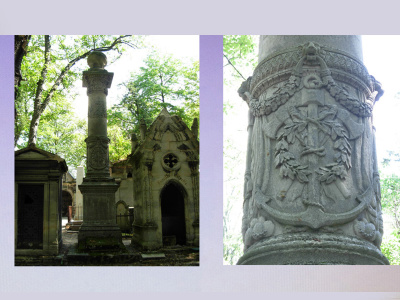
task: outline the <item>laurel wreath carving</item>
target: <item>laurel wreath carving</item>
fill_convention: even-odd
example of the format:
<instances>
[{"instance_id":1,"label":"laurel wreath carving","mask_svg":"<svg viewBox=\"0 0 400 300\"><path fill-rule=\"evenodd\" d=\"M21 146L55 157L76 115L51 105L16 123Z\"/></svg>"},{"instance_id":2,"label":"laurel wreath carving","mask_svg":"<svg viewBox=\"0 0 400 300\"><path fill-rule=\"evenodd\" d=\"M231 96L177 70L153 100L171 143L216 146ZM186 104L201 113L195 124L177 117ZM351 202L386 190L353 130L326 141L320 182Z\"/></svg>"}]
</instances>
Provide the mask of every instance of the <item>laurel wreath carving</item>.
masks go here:
<instances>
[{"instance_id":1,"label":"laurel wreath carving","mask_svg":"<svg viewBox=\"0 0 400 300\"><path fill-rule=\"evenodd\" d=\"M351 168L351 146L349 142L347 133L343 125L335 119L337 111L337 107L328 105L319 114L318 118L314 119L303 116L295 106L289 108L289 112L292 122L284 126L283 130L277 137L277 143L275 147L275 167L280 169L280 177L288 177L293 180L296 179L301 183L305 183L309 182L308 175L313 172L307 170L308 166L302 165L296 161L296 157L289 150L289 144L293 144L297 139L304 148L300 155L301 156L312 154L320 156L325 156L325 147L312 148L307 145L306 141L308 134L306 129L310 123L315 124L321 131L325 133L325 138L321 143L322 146L329 137L335 142L333 146L336 151L334 157L336 161L319 168L316 172L319 176L319 181L329 184L339 178L344 180L347 174L347 170Z\"/></svg>"}]
</instances>

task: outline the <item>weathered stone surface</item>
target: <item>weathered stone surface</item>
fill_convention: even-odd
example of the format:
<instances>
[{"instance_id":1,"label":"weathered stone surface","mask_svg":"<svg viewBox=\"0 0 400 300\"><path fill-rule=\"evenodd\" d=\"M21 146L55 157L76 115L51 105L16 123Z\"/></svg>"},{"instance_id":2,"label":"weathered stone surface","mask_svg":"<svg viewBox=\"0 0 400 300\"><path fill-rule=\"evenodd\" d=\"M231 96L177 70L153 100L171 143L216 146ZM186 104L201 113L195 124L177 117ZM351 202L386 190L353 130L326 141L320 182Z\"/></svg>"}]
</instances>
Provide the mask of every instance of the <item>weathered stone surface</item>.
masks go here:
<instances>
[{"instance_id":1,"label":"weathered stone surface","mask_svg":"<svg viewBox=\"0 0 400 300\"><path fill-rule=\"evenodd\" d=\"M115 218L116 214L115 207L115 193L118 189L118 185L110 175L109 170L109 160L108 145L110 140L107 136L106 96L111 85L113 74L103 69L107 62L105 55L103 53L93 52L88 56L88 63L91 68L87 71L83 72L83 86L88 88L87 92L89 100L88 105L88 136L85 141L87 145L87 174L79 188L83 195L83 223L80 228L78 238L78 247L82 250L98 249L103 250L119 248L123 248L121 232Z\"/></svg>"},{"instance_id":2,"label":"weathered stone surface","mask_svg":"<svg viewBox=\"0 0 400 300\"><path fill-rule=\"evenodd\" d=\"M64 159L56 155L38 148L33 143L30 146L15 152L15 208L16 212L15 225L15 255L57 255L62 244L61 231L61 206L62 176L68 169Z\"/></svg>"},{"instance_id":3,"label":"weathered stone surface","mask_svg":"<svg viewBox=\"0 0 400 300\"><path fill-rule=\"evenodd\" d=\"M261 36L260 41L260 62L253 74L239 89L239 95L249 104L248 148L244 195L244 212L242 230L245 247L245 253L238 263L243 264L389 264L379 249L383 233L381 212L379 178L376 159L374 131L372 123L372 109L375 102L383 93L379 83L368 72L363 64L360 37L354 36Z\"/></svg>"},{"instance_id":4,"label":"weathered stone surface","mask_svg":"<svg viewBox=\"0 0 400 300\"><path fill-rule=\"evenodd\" d=\"M80 190L79 189L79 185L81 185L83 181L84 174L84 170L83 166L78 166L77 168L76 183L76 187L75 206L75 212L74 219L77 220L83 220L83 196Z\"/></svg>"},{"instance_id":5,"label":"weathered stone surface","mask_svg":"<svg viewBox=\"0 0 400 300\"><path fill-rule=\"evenodd\" d=\"M132 167L134 203L134 217L132 242L146 249L152 249L159 248L168 243L173 243L199 246L199 144L194 133L186 125L178 116L171 116L165 108L147 130L143 125L141 131L142 141L138 143L135 138L132 144L132 155L130 161Z\"/></svg>"}]
</instances>

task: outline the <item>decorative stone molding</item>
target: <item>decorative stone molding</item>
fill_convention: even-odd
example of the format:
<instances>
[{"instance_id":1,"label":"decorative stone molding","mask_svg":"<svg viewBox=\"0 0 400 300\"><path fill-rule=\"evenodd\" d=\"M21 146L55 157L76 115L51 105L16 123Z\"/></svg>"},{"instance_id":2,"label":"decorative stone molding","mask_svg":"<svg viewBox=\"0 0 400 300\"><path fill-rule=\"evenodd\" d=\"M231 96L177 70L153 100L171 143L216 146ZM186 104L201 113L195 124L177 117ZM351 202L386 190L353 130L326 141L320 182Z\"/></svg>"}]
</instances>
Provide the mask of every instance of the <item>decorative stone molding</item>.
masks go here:
<instances>
[{"instance_id":1,"label":"decorative stone molding","mask_svg":"<svg viewBox=\"0 0 400 300\"><path fill-rule=\"evenodd\" d=\"M169 172L174 171L178 171L180 168L180 164L181 166L179 159L175 154L171 153L168 153L164 155L161 161L163 167L165 171Z\"/></svg>"},{"instance_id":2,"label":"decorative stone molding","mask_svg":"<svg viewBox=\"0 0 400 300\"><path fill-rule=\"evenodd\" d=\"M299 61L306 56L305 50L310 47L316 48L314 53L308 57L314 60L312 56L317 54L326 64L328 68L332 69L333 78L339 78L345 76L349 79L366 93L368 94L373 90L374 80L368 73L367 69L358 59L343 51L315 43L312 46L308 43L274 53L259 63L253 74L251 84L249 88L254 97L257 98L263 90L271 86L268 82L275 83L271 77L275 77L277 81L286 80L284 77L289 77L292 69L295 68ZM311 60L306 57L309 62Z\"/></svg>"},{"instance_id":3,"label":"decorative stone molding","mask_svg":"<svg viewBox=\"0 0 400 300\"><path fill-rule=\"evenodd\" d=\"M92 136L85 139L87 145L88 165L88 172L95 171L93 172L104 171L108 172L109 164L109 155L108 150L109 150L108 146L110 141L107 137Z\"/></svg>"},{"instance_id":4,"label":"decorative stone molding","mask_svg":"<svg viewBox=\"0 0 400 300\"><path fill-rule=\"evenodd\" d=\"M135 215L132 242L146 249L152 249L159 248L173 236L176 238L176 243L199 246L199 184L198 179L199 175L198 168L199 157L198 152L199 144L194 132L188 128L179 116L171 116L166 109L163 109L151 125L147 128L142 141L134 146L130 159L133 168L131 173L135 179L133 183ZM179 216L174 214L180 210Z\"/></svg>"},{"instance_id":5,"label":"decorative stone molding","mask_svg":"<svg viewBox=\"0 0 400 300\"><path fill-rule=\"evenodd\" d=\"M87 87L87 94L88 96L93 93L96 92L101 92L105 94L106 95L108 95L108 90L111 86L112 81L113 77L113 73L110 73L105 70L102 71L104 72L96 71L92 71L88 70L90 71L84 71L83 74L83 87Z\"/></svg>"},{"instance_id":6,"label":"decorative stone molding","mask_svg":"<svg viewBox=\"0 0 400 300\"><path fill-rule=\"evenodd\" d=\"M362 88L362 92L367 96L367 104L351 96L347 90L336 83L332 75L334 71L328 68L328 63L323 59L332 56L322 55L325 51L321 51L319 45L311 42L298 47L299 57L293 69L286 68L292 64L278 62L282 60L287 63L285 57L275 56L272 58L272 66L257 67L253 76L243 83L238 92L242 98L248 102L254 115L256 116L267 115L276 110L283 104L287 102L296 92L304 88L308 89L325 88L334 99L345 107L351 112L356 115L365 117L371 115L372 111L372 107L376 96L380 97L383 93L379 82L376 81L374 77L368 75L366 69L354 60L346 56L340 56L336 59L331 59L333 67L337 67L340 70L352 72L354 76L360 76L364 85L358 84L357 88ZM271 86L259 83L267 79L270 72L281 72L283 67L290 78L284 80L283 85L276 90L271 97L265 99L255 99L260 96L260 93ZM320 74L309 74L302 80L302 75L305 71L303 66L319 66L321 67ZM353 63L346 63L344 57ZM266 69L265 72L259 71L259 68ZM282 77L277 76L277 80L282 81ZM357 82L356 78L353 78L352 82ZM269 62L268 58L265 63Z\"/></svg>"},{"instance_id":7,"label":"decorative stone molding","mask_svg":"<svg viewBox=\"0 0 400 300\"><path fill-rule=\"evenodd\" d=\"M243 83L238 91L240 96L249 104L249 136L245 178L242 233L245 246L245 256L239 262L252 264L258 260L262 246L273 251L286 244L285 235L295 240L295 236L300 233L311 238L325 240L327 245L332 245L329 235L335 235L334 239L345 241L344 235L370 243L374 257L370 263L388 264L379 249L382 238L382 224L379 181L372 124L372 109L375 102L383 93L380 85L367 71L363 64L349 53L310 41L300 45L271 54L257 66L252 77ZM341 251L339 243L326 258L327 263L335 264L341 260L334 256ZM310 249L301 254L298 261L302 264L321 263L311 259L307 251L315 251ZM354 241L354 247L350 244L348 250L358 252L360 257L367 253ZM262 256L265 264L280 263L272 260L273 254L265 252ZM280 262L284 264L294 262L283 256ZM363 263L369 259L354 259L354 264ZM291 245L300 245L300 241Z\"/></svg>"}]
</instances>

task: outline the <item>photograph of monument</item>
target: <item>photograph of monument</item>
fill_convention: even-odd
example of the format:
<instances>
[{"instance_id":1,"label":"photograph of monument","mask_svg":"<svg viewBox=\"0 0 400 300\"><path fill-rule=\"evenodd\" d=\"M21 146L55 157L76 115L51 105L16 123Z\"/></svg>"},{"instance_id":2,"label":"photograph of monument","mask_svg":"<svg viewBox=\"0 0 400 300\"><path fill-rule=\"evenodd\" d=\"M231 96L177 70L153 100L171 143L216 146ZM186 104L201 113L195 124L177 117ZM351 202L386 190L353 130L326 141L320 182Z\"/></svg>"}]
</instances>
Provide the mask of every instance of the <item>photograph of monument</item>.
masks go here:
<instances>
[{"instance_id":1,"label":"photograph of monument","mask_svg":"<svg viewBox=\"0 0 400 300\"><path fill-rule=\"evenodd\" d=\"M224 41L226 65L237 78L239 73L242 80L237 91L248 108L247 124L242 124L242 133L247 130L247 149L243 152L231 153L226 150L224 178L227 185L232 180L229 159L235 156L235 163L242 162L244 179L242 193L243 205L230 203L239 193L228 187L224 199L225 261L242 265L389 265L389 259L380 251L385 248L385 254L395 253L391 257L392 263L398 261L398 251L387 244L382 248L384 229L382 202L390 218L391 208L395 204L394 216L397 220L399 212L398 199L391 195L393 188L380 179L373 114L374 107L384 93L382 84L369 73L363 62L362 36L349 36L309 35L305 36L227 36ZM252 76L244 78L238 68L237 45L242 42L241 56L254 50L254 42L257 38L259 59L253 59ZM235 239L230 231L238 223L232 224L238 218L230 217L235 205L242 210L241 236ZM391 245L399 243L399 224L394 222L395 227ZM227 112L223 131L231 131L234 125ZM235 141L227 133L224 148L234 149ZM239 246L244 250L234 262L232 252L240 253ZM397 168L390 177L398 180L399 173ZM225 102L227 107L236 105L226 97Z\"/></svg>"},{"instance_id":2,"label":"photograph of monument","mask_svg":"<svg viewBox=\"0 0 400 300\"><path fill-rule=\"evenodd\" d=\"M199 266L199 125L198 36L63 36L20 36L15 37L15 266L31 265L156 265Z\"/></svg>"}]
</instances>

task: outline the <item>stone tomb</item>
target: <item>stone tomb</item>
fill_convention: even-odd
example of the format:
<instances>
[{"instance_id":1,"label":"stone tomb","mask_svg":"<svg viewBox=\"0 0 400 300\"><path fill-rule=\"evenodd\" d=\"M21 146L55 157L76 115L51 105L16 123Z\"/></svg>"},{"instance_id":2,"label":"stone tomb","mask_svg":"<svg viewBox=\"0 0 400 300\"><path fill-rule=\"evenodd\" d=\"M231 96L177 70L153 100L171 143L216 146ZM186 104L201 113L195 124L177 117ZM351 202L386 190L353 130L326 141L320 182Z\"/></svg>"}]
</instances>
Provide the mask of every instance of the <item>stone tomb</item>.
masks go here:
<instances>
[{"instance_id":1,"label":"stone tomb","mask_svg":"<svg viewBox=\"0 0 400 300\"><path fill-rule=\"evenodd\" d=\"M132 166L134 202L134 218L132 243L147 249L153 249L174 244L199 246L199 143L197 139L198 126L196 118L191 131L179 116L171 116L166 109L163 109L151 126L147 130L142 123L141 131L142 139L137 143L133 137L131 162Z\"/></svg>"},{"instance_id":2,"label":"stone tomb","mask_svg":"<svg viewBox=\"0 0 400 300\"><path fill-rule=\"evenodd\" d=\"M122 232L129 233L132 231L133 213L133 186L132 171L132 167L129 162L129 158L115 162L111 166L111 175L115 180L119 187L115 194L116 218L117 223L120 228Z\"/></svg>"},{"instance_id":3,"label":"stone tomb","mask_svg":"<svg viewBox=\"0 0 400 300\"><path fill-rule=\"evenodd\" d=\"M57 255L62 244L61 204L62 182L62 176L68 169L64 159L52 153L37 148L33 144L28 147L15 152L15 255Z\"/></svg>"}]
</instances>

